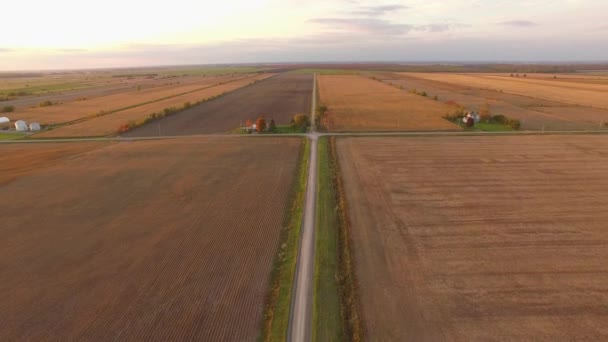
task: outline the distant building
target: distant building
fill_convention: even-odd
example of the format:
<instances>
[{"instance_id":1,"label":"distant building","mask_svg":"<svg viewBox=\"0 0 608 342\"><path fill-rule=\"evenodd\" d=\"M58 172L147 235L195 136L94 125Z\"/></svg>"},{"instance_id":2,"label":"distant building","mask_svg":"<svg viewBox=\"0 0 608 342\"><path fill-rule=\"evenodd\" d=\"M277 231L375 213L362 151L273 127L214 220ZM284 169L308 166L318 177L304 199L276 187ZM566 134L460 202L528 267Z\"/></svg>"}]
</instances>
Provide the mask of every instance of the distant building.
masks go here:
<instances>
[{"instance_id":1,"label":"distant building","mask_svg":"<svg viewBox=\"0 0 608 342\"><path fill-rule=\"evenodd\" d=\"M39 123L35 122L31 123L30 123L29 127L30 131L40 131L41 127Z\"/></svg>"},{"instance_id":2,"label":"distant building","mask_svg":"<svg viewBox=\"0 0 608 342\"><path fill-rule=\"evenodd\" d=\"M26 122L22 120L19 120L15 122L15 129L18 131L26 131L28 130L28 126Z\"/></svg>"},{"instance_id":3,"label":"distant building","mask_svg":"<svg viewBox=\"0 0 608 342\"><path fill-rule=\"evenodd\" d=\"M10 119L6 117L0 117L0 129L9 129L10 127Z\"/></svg>"}]
</instances>

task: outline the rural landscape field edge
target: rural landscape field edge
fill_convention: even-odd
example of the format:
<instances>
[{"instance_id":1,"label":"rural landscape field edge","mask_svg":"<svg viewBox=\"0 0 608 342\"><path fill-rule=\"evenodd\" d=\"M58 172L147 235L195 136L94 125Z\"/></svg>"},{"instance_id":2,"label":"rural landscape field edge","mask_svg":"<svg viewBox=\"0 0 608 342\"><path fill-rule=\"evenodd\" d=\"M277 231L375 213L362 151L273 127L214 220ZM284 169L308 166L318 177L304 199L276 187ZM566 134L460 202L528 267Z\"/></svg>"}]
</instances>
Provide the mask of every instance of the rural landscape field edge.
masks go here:
<instances>
[{"instance_id":1,"label":"rural landscape field edge","mask_svg":"<svg viewBox=\"0 0 608 342\"><path fill-rule=\"evenodd\" d=\"M284 214L284 222L280 240L279 249L276 255L271 276L271 287L267 296L262 332L259 341L287 341L289 318L292 301L293 287L302 221L307 179L307 172L309 160L310 141L303 137L298 159L300 163L296 169L296 176L291 186L287 209Z\"/></svg>"},{"instance_id":2,"label":"rural landscape field edge","mask_svg":"<svg viewBox=\"0 0 608 342\"><path fill-rule=\"evenodd\" d=\"M335 195L336 206L335 211L337 226L337 261L338 269L337 275L338 289L340 304L340 310L342 321L343 340L356 342L365 340L365 332L363 326L355 269L352 253L351 225L348 213L348 208L344 190L344 184L341 176L339 163L337 155L336 142L336 137L329 137L328 141L329 167L331 179L331 185Z\"/></svg>"},{"instance_id":3,"label":"rural landscape field edge","mask_svg":"<svg viewBox=\"0 0 608 342\"><path fill-rule=\"evenodd\" d=\"M338 341L343 340L343 330L344 321L341 316L338 283L338 225L336 193L332 183L332 176L329 161L330 155L327 137L321 137L318 142L318 175L316 223L314 275L312 341Z\"/></svg>"}]
</instances>

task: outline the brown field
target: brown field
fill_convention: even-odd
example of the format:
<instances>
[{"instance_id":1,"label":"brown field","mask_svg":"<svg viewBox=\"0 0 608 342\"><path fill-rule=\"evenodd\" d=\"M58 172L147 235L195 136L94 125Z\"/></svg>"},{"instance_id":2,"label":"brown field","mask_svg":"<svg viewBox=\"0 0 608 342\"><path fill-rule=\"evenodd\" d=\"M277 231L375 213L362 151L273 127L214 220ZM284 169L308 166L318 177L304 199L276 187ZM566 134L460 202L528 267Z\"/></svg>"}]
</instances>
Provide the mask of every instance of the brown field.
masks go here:
<instances>
[{"instance_id":1,"label":"brown field","mask_svg":"<svg viewBox=\"0 0 608 342\"><path fill-rule=\"evenodd\" d=\"M603 136L519 136L513 137L359 138L338 138L338 150L352 226L352 239L363 319L369 341L439 341L504 340L533 341L579 340L604 340L608 339L608 212L608 140Z\"/></svg>"},{"instance_id":2,"label":"brown field","mask_svg":"<svg viewBox=\"0 0 608 342\"><path fill-rule=\"evenodd\" d=\"M549 80L553 82L566 82L596 84L608 84L608 76L596 75L574 74L560 73L519 73L520 78L525 74L526 75L525 79L532 79ZM489 76L506 77L510 77L510 73L484 73L479 75ZM516 75L517 73L512 73Z\"/></svg>"},{"instance_id":3,"label":"brown field","mask_svg":"<svg viewBox=\"0 0 608 342\"><path fill-rule=\"evenodd\" d=\"M272 266L277 250L290 186L295 173L301 138L221 138L208 138L110 143L0 144L0 165L12 164L10 168L3 167L0 202L0 313L0 341L46 340L67 341L101 340L129 340L254 341L259 337ZM39 161L33 171L30 156L43 158L52 151L56 157Z\"/></svg>"},{"instance_id":4,"label":"brown field","mask_svg":"<svg viewBox=\"0 0 608 342\"><path fill-rule=\"evenodd\" d=\"M522 77L517 78L506 76L480 75L476 74L452 74L404 73L406 75L471 87L483 88L503 91L509 93L572 104L601 108L608 108L608 84L591 84L585 83L563 82L550 79L530 79Z\"/></svg>"},{"instance_id":5,"label":"brown field","mask_svg":"<svg viewBox=\"0 0 608 342\"><path fill-rule=\"evenodd\" d=\"M2 154L0 166L0 187L10 181L23 175L34 172L40 168L58 163L63 160L75 157L83 153L102 147L107 146L107 143L94 143L80 144L72 143L68 144L62 143L50 143L45 145L41 149L41 145L24 145L20 144L14 145L0 145L0 150Z\"/></svg>"},{"instance_id":6,"label":"brown field","mask_svg":"<svg viewBox=\"0 0 608 342\"><path fill-rule=\"evenodd\" d=\"M201 104L151 124L142 126L124 135L134 137L159 135L158 126L161 125L161 135L181 135L227 133L239 128L240 124L249 119L253 121L262 116L268 120L274 119L277 125L288 125L295 114L306 114L310 113L313 79L311 74L283 73L248 87L241 88L218 99Z\"/></svg>"},{"instance_id":7,"label":"brown field","mask_svg":"<svg viewBox=\"0 0 608 342\"><path fill-rule=\"evenodd\" d=\"M459 75L443 74L434 74L431 80L425 74L409 73L382 74L384 82L402 87L407 90L415 88L420 91L425 91L431 96L437 95L442 102L454 101L468 109L477 111L487 103L492 114L502 114L520 120L522 124L522 129L538 130L542 129L553 130L598 129L603 123L608 121L608 110L577 105L535 97L531 95L527 96L485 88L449 82L450 77ZM551 107L552 110L541 109L540 107ZM446 75L446 80L441 79L442 75ZM558 83L551 80L546 82ZM512 77L501 77L507 79Z\"/></svg>"},{"instance_id":8,"label":"brown field","mask_svg":"<svg viewBox=\"0 0 608 342\"><path fill-rule=\"evenodd\" d=\"M442 118L447 113L453 111L455 107L417 95L412 94L362 76L344 75L319 75L318 79L320 103L328 107L328 110L323 118L323 126L330 131L388 131L411 130L459 130L457 126Z\"/></svg>"},{"instance_id":9,"label":"brown field","mask_svg":"<svg viewBox=\"0 0 608 342\"><path fill-rule=\"evenodd\" d=\"M207 88L187 94L167 99L152 103L94 118L35 135L36 138L64 137L93 136L97 136L110 135L118 132L118 128L122 125L132 121L138 122L142 121L151 114L162 112L163 108L176 107L181 107L186 102L194 103L200 101L232 91L251 84L256 81L270 77L274 74L262 74Z\"/></svg>"},{"instance_id":10,"label":"brown field","mask_svg":"<svg viewBox=\"0 0 608 342\"><path fill-rule=\"evenodd\" d=\"M186 84L177 83L149 88L138 91L136 88L130 88L120 93L111 95L72 101L47 107L27 108L11 113L11 120L24 120L30 122L34 121L39 122L44 125L62 123L97 114L103 111L108 112L169 97L207 87L216 85L222 82L227 82L240 79L247 75L230 75L232 76L214 77L200 77L194 82Z\"/></svg>"}]
</instances>

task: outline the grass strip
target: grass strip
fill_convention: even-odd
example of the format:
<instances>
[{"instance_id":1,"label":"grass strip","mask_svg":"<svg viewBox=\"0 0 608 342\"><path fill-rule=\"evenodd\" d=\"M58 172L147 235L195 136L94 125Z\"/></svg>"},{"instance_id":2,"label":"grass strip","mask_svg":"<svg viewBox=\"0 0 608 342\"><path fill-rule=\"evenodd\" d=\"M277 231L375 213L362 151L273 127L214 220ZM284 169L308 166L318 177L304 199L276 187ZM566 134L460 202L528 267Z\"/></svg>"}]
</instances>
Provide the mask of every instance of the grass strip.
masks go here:
<instances>
[{"instance_id":1,"label":"grass strip","mask_svg":"<svg viewBox=\"0 0 608 342\"><path fill-rule=\"evenodd\" d=\"M338 287L339 272L338 265L338 240L339 236L338 225L337 199L332 180L332 172L330 161L329 138L321 137L318 143L318 176L316 221L315 244L314 282L313 295L313 322L312 341L337 341L344 340L343 331L344 322L341 314L340 295Z\"/></svg>"},{"instance_id":2,"label":"grass strip","mask_svg":"<svg viewBox=\"0 0 608 342\"><path fill-rule=\"evenodd\" d=\"M13 133L4 133L0 132L0 140L11 140L20 139L26 136L25 134Z\"/></svg>"},{"instance_id":3,"label":"grass strip","mask_svg":"<svg viewBox=\"0 0 608 342\"><path fill-rule=\"evenodd\" d=\"M342 336L344 341L360 341L364 340L364 334L362 320L360 311L357 284L352 254L351 227L345 195L343 182L337 157L335 137L330 137L328 145L329 155L329 166L332 188L335 195L335 213L337 225L337 266L338 264L337 280L343 331Z\"/></svg>"},{"instance_id":4,"label":"grass strip","mask_svg":"<svg viewBox=\"0 0 608 342\"><path fill-rule=\"evenodd\" d=\"M300 162L296 170L296 177L290 190L288 206L284 216L284 222L280 240L280 246L276 256L271 277L271 288L267 297L262 333L260 341L286 341L287 339L293 288L302 222L305 196L307 182L310 145L308 138L303 141L299 157Z\"/></svg>"}]
</instances>

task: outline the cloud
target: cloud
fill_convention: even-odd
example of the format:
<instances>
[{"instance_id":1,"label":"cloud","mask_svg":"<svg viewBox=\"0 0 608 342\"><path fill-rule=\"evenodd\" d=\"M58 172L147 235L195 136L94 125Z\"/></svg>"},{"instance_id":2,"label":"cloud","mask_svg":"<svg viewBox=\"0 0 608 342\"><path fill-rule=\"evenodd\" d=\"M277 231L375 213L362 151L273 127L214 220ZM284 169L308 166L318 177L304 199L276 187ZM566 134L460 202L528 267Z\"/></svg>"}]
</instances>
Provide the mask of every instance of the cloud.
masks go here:
<instances>
[{"instance_id":1,"label":"cloud","mask_svg":"<svg viewBox=\"0 0 608 342\"><path fill-rule=\"evenodd\" d=\"M444 32L449 31L454 29L470 27L471 25L456 23L439 23L437 24L420 25L415 27L416 31L438 32Z\"/></svg>"},{"instance_id":2,"label":"cloud","mask_svg":"<svg viewBox=\"0 0 608 342\"><path fill-rule=\"evenodd\" d=\"M402 35L407 33L414 29L414 25L404 24L395 24L383 19L369 18L316 18L314 19L310 19L309 22L323 25L330 29L346 31L357 33L362 33L386 35Z\"/></svg>"},{"instance_id":3,"label":"cloud","mask_svg":"<svg viewBox=\"0 0 608 342\"><path fill-rule=\"evenodd\" d=\"M10 48L0 48L0 53L11 52L14 50Z\"/></svg>"},{"instance_id":4,"label":"cloud","mask_svg":"<svg viewBox=\"0 0 608 342\"><path fill-rule=\"evenodd\" d=\"M367 16L379 16L398 11L408 9L409 7L402 5L394 4L396 5L391 5L369 6L365 6L361 7L357 10L350 12L351 14Z\"/></svg>"},{"instance_id":5,"label":"cloud","mask_svg":"<svg viewBox=\"0 0 608 342\"><path fill-rule=\"evenodd\" d=\"M531 21L523 20L513 20L509 21L504 21L497 24L502 26L517 27L522 27L520 28L529 27L533 27L538 25L538 24Z\"/></svg>"},{"instance_id":6,"label":"cloud","mask_svg":"<svg viewBox=\"0 0 608 342\"><path fill-rule=\"evenodd\" d=\"M450 31L454 29L470 27L470 25L455 23L437 23L421 25L401 24L392 23L386 20L375 18L318 18L309 20L310 22L323 25L330 30L354 34L364 34L375 35L380 37L395 36L402 36L414 31L421 31L434 33Z\"/></svg>"},{"instance_id":7,"label":"cloud","mask_svg":"<svg viewBox=\"0 0 608 342\"><path fill-rule=\"evenodd\" d=\"M55 50L59 52L70 53L86 52L88 51L87 49L77 48L59 48Z\"/></svg>"}]
</instances>

